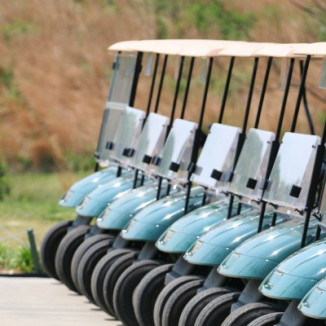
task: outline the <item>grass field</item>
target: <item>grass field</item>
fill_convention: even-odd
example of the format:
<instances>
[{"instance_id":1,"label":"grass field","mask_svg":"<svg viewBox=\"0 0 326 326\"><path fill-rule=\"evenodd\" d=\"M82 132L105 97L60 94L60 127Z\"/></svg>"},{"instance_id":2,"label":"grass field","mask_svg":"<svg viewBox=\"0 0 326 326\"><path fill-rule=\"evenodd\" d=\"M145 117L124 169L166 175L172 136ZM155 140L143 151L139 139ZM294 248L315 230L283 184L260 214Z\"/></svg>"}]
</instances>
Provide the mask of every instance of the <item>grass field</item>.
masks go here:
<instances>
[{"instance_id":1,"label":"grass field","mask_svg":"<svg viewBox=\"0 0 326 326\"><path fill-rule=\"evenodd\" d=\"M75 213L74 209L59 207L58 200L70 185L87 174L85 173L56 173L50 174L30 173L16 175L5 175L5 181L9 187L10 191L0 203L0 269L9 268L21 268L19 263L15 263L19 255L26 256L25 248L29 246L28 242L27 231L28 227L33 229L38 248L46 231L57 222L61 220L71 219L75 217Z\"/></svg>"}]
</instances>

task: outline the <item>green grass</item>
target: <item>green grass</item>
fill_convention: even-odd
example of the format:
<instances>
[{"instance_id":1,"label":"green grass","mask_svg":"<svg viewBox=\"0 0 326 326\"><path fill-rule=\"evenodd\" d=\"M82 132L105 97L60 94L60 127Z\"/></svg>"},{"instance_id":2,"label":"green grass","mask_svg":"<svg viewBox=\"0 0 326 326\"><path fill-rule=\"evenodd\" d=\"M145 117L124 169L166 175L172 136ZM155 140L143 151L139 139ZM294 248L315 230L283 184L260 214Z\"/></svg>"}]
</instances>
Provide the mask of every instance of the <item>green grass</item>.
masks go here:
<instances>
[{"instance_id":1,"label":"green grass","mask_svg":"<svg viewBox=\"0 0 326 326\"><path fill-rule=\"evenodd\" d=\"M76 216L74 209L59 207L58 201L62 194L76 181L88 174L86 173L56 173L50 174L30 173L15 175L7 175L4 177L5 181L9 186L9 192L0 203L0 269L17 269L23 271L29 271L30 267L29 260L29 247L27 235L27 228L33 228L37 246L39 247L42 239L47 230L58 221L72 219Z\"/></svg>"},{"instance_id":2,"label":"green grass","mask_svg":"<svg viewBox=\"0 0 326 326\"><path fill-rule=\"evenodd\" d=\"M29 273L34 271L34 265L31 252L29 246L22 246L18 248L12 248L6 245L0 243L0 270L14 270Z\"/></svg>"}]
</instances>

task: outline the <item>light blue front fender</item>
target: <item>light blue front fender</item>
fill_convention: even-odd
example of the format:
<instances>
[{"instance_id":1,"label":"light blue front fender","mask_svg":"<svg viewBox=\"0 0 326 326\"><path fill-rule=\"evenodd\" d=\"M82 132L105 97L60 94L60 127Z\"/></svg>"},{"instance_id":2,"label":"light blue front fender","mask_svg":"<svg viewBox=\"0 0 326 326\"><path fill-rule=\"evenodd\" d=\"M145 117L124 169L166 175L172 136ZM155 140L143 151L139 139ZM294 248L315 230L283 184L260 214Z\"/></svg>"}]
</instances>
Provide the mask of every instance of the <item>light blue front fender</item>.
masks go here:
<instances>
[{"instance_id":1,"label":"light blue front fender","mask_svg":"<svg viewBox=\"0 0 326 326\"><path fill-rule=\"evenodd\" d=\"M128 193L112 202L105 210L97 220L97 226L102 229L110 229L121 230L139 211L143 209L150 204L156 201L156 198L158 187L156 183L154 184L148 185L129 191ZM162 186L161 195L166 194L166 187Z\"/></svg>"},{"instance_id":2,"label":"light blue front fender","mask_svg":"<svg viewBox=\"0 0 326 326\"><path fill-rule=\"evenodd\" d=\"M186 196L185 191L180 191L177 193L166 197L146 207L138 213L122 231L121 234L124 239L130 240L155 242L162 233L174 222L179 218L183 216ZM192 187L188 210L191 211L201 206L204 191L203 187Z\"/></svg>"},{"instance_id":3,"label":"light blue front fender","mask_svg":"<svg viewBox=\"0 0 326 326\"><path fill-rule=\"evenodd\" d=\"M230 254L222 263L218 269L219 273L226 276L238 278L258 279L262 279L266 277L268 273L287 257L296 251L300 249L302 235L304 222L298 223L298 220L290 220L262 232L247 240L230 253ZM309 229L307 241L311 242L313 240L316 230L316 225L312 225Z\"/></svg>"},{"instance_id":4,"label":"light blue front fender","mask_svg":"<svg viewBox=\"0 0 326 326\"><path fill-rule=\"evenodd\" d=\"M94 190L86 196L81 205L77 206L76 211L78 215L84 216L97 217L102 213L109 203L116 199L118 195L121 195L127 191L132 189L134 181L134 176L129 176L123 177L116 178L104 184L99 186Z\"/></svg>"},{"instance_id":5,"label":"light blue front fender","mask_svg":"<svg viewBox=\"0 0 326 326\"><path fill-rule=\"evenodd\" d=\"M213 203L197 209L176 221L162 234L156 243L156 247L161 251L175 253L185 253L189 248L200 236L227 219L229 204L229 198L222 198ZM237 201L233 205L232 217L237 213ZM242 209L246 210L249 208L244 208Z\"/></svg>"},{"instance_id":6,"label":"light blue front fender","mask_svg":"<svg viewBox=\"0 0 326 326\"><path fill-rule=\"evenodd\" d=\"M92 174L86 177L72 185L68 191L63 195L59 201L59 205L65 207L75 207L79 205L83 200L87 194L94 190L98 186L107 182L115 178L117 174L117 167L113 166L113 167L108 168Z\"/></svg>"},{"instance_id":7,"label":"light blue front fender","mask_svg":"<svg viewBox=\"0 0 326 326\"><path fill-rule=\"evenodd\" d=\"M201 265L208 265L212 266L221 264L227 255L244 241L257 233L259 217L259 212L255 211L249 211L243 214L237 216L218 225L210 231L199 238L184 255L184 259L190 263ZM265 213L264 223L264 227L269 226L272 216L272 212Z\"/></svg>"},{"instance_id":8,"label":"light blue front fender","mask_svg":"<svg viewBox=\"0 0 326 326\"><path fill-rule=\"evenodd\" d=\"M308 293L302 300L299 305L298 308L303 314L309 317L317 319L322 319L326 320L326 278L317 283Z\"/></svg>"},{"instance_id":9,"label":"light blue front fender","mask_svg":"<svg viewBox=\"0 0 326 326\"><path fill-rule=\"evenodd\" d=\"M306 247L296 252L282 262L265 278L260 286L260 290L265 296L278 299L287 300L301 300L314 285L326 276L326 240L321 240Z\"/></svg>"}]
</instances>

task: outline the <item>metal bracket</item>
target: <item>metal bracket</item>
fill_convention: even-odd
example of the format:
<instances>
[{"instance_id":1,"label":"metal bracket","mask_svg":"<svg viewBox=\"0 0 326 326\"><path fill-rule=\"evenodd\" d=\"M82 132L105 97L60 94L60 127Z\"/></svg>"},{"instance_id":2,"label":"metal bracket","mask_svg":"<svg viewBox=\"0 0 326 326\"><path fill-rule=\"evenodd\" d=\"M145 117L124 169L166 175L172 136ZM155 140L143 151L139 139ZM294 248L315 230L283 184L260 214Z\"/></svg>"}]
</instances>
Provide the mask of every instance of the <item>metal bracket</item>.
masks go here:
<instances>
[{"instance_id":1,"label":"metal bracket","mask_svg":"<svg viewBox=\"0 0 326 326\"><path fill-rule=\"evenodd\" d=\"M222 177L223 174L224 173L218 170L214 169L213 170L210 176L212 177L210 178L216 179L214 180L220 181Z\"/></svg>"},{"instance_id":2,"label":"metal bracket","mask_svg":"<svg viewBox=\"0 0 326 326\"><path fill-rule=\"evenodd\" d=\"M123 239L119 234L115 239L112 245L111 249L109 249L109 251L112 250L122 248L126 248L128 246L129 242L130 241Z\"/></svg>"},{"instance_id":3,"label":"metal bracket","mask_svg":"<svg viewBox=\"0 0 326 326\"><path fill-rule=\"evenodd\" d=\"M152 259L154 258L158 251L159 250L155 247L155 243L147 242L146 242L139 253L137 260L141 260Z\"/></svg>"},{"instance_id":4,"label":"metal bracket","mask_svg":"<svg viewBox=\"0 0 326 326\"><path fill-rule=\"evenodd\" d=\"M182 258L184 257L179 257L177 261L174 265L171 271L167 275L166 273L165 281L165 285L169 283L175 279L181 276L190 275L195 266L189 263Z\"/></svg>"},{"instance_id":5,"label":"metal bracket","mask_svg":"<svg viewBox=\"0 0 326 326\"><path fill-rule=\"evenodd\" d=\"M179 170L180 166L181 165L175 162L171 162L169 169L170 170L174 172L177 172Z\"/></svg>"},{"instance_id":6,"label":"metal bracket","mask_svg":"<svg viewBox=\"0 0 326 326\"><path fill-rule=\"evenodd\" d=\"M200 291L213 287L218 287L224 285L226 278L220 274L217 273L217 270L215 265L211 270L204 282L202 287L201 287L199 291Z\"/></svg>"},{"instance_id":7,"label":"metal bracket","mask_svg":"<svg viewBox=\"0 0 326 326\"><path fill-rule=\"evenodd\" d=\"M261 280L257 280L253 279L248 282L243 290L240 295L237 302L233 303L231 307L231 312L240 307L253 302L259 302L262 297L263 297L262 293L258 290L261 283Z\"/></svg>"},{"instance_id":8,"label":"metal bracket","mask_svg":"<svg viewBox=\"0 0 326 326\"><path fill-rule=\"evenodd\" d=\"M297 308L299 301L293 299L285 311L280 321L277 325L278 326L304 326L306 318Z\"/></svg>"},{"instance_id":9,"label":"metal bracket","mask_svg":"<svg viewBox=\"0 0 326 326\"><path fill-rule=\"evenodd\" d=\"M106 144L106 149L111 150L115 149L114 148L114 143L112 141L108 141Z\"/></svg>"},{"instance_id":10,"label":"metal bracket","mask_svg":"<svg viewBox=\"0 0 326 326\"><path fill-rule=\"evenodd\" d=\"M150 164L150 163L152 159L152 157L146 154L145 154L142 161L143 163Z\"/></svg>"}]
</instances>

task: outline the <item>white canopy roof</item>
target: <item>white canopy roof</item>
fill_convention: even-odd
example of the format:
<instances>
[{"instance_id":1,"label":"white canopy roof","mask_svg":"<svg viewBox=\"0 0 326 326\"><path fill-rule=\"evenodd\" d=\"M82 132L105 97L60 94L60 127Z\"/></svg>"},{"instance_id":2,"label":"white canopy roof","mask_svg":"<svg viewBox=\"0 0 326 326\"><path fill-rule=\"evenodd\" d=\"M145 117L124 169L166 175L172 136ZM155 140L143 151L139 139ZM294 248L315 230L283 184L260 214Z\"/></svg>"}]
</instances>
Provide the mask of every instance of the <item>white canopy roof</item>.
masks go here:
<instances>
[{"instance_id":1,"label":"white canopy roof","mask_svg":"<svg viewBox=\"0 0 326 326\"><path fill-rule=\"evenodd\" d=\"M163 40L151 40L129 41L118 42L110 46L109 50L113 51L134 52L146 52L173 55L196 57L229 56L244 57L261 56L284 57L304 57L309 54L317 58L326 56L326 42L306 44L302 43L291 43L287 44L255 42L234 41L216 40L190 39L167 39Z\"/></svg>"}]
</instances>

